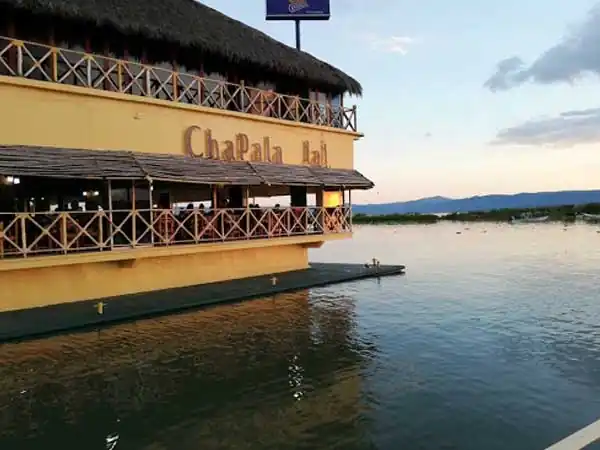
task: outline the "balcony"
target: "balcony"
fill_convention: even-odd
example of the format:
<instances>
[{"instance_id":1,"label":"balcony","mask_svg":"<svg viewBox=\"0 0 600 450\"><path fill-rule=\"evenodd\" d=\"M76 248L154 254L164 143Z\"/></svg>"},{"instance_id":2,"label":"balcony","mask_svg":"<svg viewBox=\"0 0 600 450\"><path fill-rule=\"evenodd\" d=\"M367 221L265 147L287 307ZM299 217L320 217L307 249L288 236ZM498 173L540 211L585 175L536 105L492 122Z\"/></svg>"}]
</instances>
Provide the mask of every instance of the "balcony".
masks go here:
<instances>
[{"instance_id":1,"label":"balcony","mask_svg":"<svg viewBox=\"0 0 600 450\"><path fill-rule=\"evenodd\" d=\"M0 75L57 83L161 100L262 116L280 120L309 124L357 132L357 114L356 105L350 108L298 97L281 94L248 86L171 70L145 64L9 38L0 36Z\"/></svg>"},{"instance_id":2,"label":"balcony","mask_svg":"<svg viewBox=\"0 0 600 450\"><path fill-rule=\"evenodd\" d=\"M48 255L63 255L87 252L97 252L182 245L200 245L207 243L258 240L269 240L287 237L343 234L351 232L351 207L345 206L335 208L313 207L218 209L205 211L201 208L183 210L177 214L171 209L126 210L17 213L0 213L0 260Z\"/></svg>"}]
</instances>

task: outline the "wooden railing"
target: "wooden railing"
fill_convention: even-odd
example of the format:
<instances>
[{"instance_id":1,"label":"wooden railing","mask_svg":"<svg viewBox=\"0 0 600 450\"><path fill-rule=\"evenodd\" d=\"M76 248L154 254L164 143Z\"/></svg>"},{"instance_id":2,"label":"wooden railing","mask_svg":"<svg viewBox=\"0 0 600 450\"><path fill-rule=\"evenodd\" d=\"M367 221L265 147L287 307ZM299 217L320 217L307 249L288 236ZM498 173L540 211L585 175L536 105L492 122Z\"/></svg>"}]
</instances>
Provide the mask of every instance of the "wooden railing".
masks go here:
<instances>
[{"instance_id":1,"label":"wooden railing","mask_svg":"<svg viewBox=\"0 0 600 450\"><path fill-rule=\"evenodd\" d=\"M257 239L269 239L293 236L340 233L351 232L351 211L350 207L326 208L308 208L270 208L220 209L212 211L184 210L176 214L173 210L127 210L80 212L0 213L0 258L37 256L47 254L68 254L85 251L108 251L118 248L134 248Z\"/></svg>"},{"instance_id":2,"label":"wooden railing","mask_svg":"<svg viewBox=\"0 0 600 450\"><path fill-rule=\"evenodd\" d=\"M0 75L5 75L91 88L188 104L254 114L280 119L357 131L357 113L356 106L349 108L281 94L240 84L236 84L175 71L145 64L9 38L0 36Z\"/></svg>"}]
</instances>

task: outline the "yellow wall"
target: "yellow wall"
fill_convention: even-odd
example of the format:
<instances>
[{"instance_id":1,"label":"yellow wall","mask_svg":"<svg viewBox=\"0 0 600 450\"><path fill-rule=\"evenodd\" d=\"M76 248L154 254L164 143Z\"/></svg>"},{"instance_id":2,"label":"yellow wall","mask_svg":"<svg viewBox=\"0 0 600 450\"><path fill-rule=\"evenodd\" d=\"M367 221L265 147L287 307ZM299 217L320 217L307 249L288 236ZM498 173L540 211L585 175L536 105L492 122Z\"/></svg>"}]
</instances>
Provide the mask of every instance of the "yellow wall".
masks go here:
<instances>
[{"instance_id":1,"label":"yellow wall","mask_svg":"<svg viewBox=\"0 0 600 450\"><path fill-rule=\"evenodd\" d=\"M183 155L185 151L185 130L194 125L202 128L193 133L192 144L196 153L204 152L204 130L211 129L212 137L221 143L225 140L234 140L237 133L247 134L250 142L263 143L264 136L268 136L272 147L278 146L282 147L283 162L289 164L301 164L303 156L303 141L309 140L311 150L319 150L322 142L326 143L328 165L335 168L353 168L353 142L358 137L356 133L266 118L250 114L242 114L139 97L51 83L0 76L0 145L33 145L93 149L111 149Z\"/></svg>"},{"instance_id":2,"label":"yellow wall","mask_svg":"<svg viewBox=\"0 0 600 450\"><path fill-rule=\"evenodd\" d=\"M282 245L268 247L246 248L238 250L221 251L138 259L130 267L118 261L79 264L16 270L0 271L0 311L16 310L40 306L164 289L256 276L307 268L308 264L307 248L301 245Z\"/></svg>"}]
</instances>

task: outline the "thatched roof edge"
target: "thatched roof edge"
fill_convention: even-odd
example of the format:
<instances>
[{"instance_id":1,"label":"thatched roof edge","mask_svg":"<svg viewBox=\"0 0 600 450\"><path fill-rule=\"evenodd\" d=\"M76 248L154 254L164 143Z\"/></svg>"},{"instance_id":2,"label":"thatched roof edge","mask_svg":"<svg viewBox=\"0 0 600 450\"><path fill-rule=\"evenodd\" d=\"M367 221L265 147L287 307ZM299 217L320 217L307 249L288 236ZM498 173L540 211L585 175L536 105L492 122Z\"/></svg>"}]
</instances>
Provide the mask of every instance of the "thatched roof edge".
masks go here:
<instances>
[{"instance_id":1,"label":"thatched roof edge","mask_svg":"<svg viewBox=\"0 0 600 450\"><path fill-rule=\"evenodd\" d=\"M336 169L298 165L261 163L253 163L245 161L233 161L229 162L184 156L145 153L122 150L90 150L66 148L23 146L0 146L0 174L24 177L30 177L111 180L158 180L177 183L247 185L287 185L344 187L358 189L371 189L374 183L355 170L345 169Z\"/></svg>"},{"instance_id":2,"label":"thatched roof edge","mask_svg":"<svg viewBox=\"0 0 600 450\"><path fill-rule=\"evenodd\" d=\"M127 37L139 38L176 47L189 54L216 56L234 66L250 67L259 72L267 72L325 87L332 93L362 95L362 87L358 81L335 67L305 52L296 50L249 26L195 0L62 0L0 0L0 15L8 9L39 15L112 30Z\"/></svg>"}]
</instances>

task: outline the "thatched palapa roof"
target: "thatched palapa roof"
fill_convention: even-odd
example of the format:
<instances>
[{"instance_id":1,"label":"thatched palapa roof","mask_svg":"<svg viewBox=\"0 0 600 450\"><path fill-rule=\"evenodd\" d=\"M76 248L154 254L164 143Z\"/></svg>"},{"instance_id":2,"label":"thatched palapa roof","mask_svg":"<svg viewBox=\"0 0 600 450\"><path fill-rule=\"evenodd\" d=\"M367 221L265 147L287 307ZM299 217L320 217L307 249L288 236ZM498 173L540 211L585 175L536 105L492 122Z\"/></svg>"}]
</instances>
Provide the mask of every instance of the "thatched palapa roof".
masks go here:
<instances>
[{"instance_id":1,"label":"thatched palapa roof","mask_svg":"<svg viewBox=\"0 0 600 450\"><path fill-rule=\"evenodd\" d=\"M92 29L106 29L109 34L121 34L126 38L146 40L148 53L151 58L152 47L167 46L176 50L179 62L189 67L200 64L201 59L218 59L231 67L239 67L242 74L246 71L273 76L269 81L286 78L310 87L319 88L324 92L340 94L345 92L360 95L362 91L361 85L352 77L307 53L292 48L270 37L266 34L229 17L195 0L0 0L0 16L9 9L14 11L88 26ZM62 23L56 29L65 28Z\"/></svg>"},{"instance_id":2,"label":"thatched palapa roof","mask_svg":"<svg viewBox=\"0 0 600 450\"><path fill-rule=\"evenodd\" d=\"M356 170L322 168L318 167L236 161L227 162L186 156L168 155L158 155L138 152L86 150L48 147L14 146L0 146L0 174L22 177L33 177L65 179L128 180L150 180L178 183L244 185L305 186L343 187L355 189L369 189L373 187L373 183Z\"/></svg>"}]
</instances>

